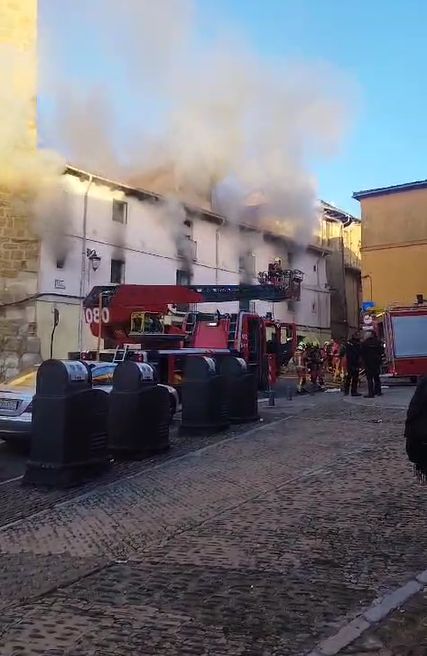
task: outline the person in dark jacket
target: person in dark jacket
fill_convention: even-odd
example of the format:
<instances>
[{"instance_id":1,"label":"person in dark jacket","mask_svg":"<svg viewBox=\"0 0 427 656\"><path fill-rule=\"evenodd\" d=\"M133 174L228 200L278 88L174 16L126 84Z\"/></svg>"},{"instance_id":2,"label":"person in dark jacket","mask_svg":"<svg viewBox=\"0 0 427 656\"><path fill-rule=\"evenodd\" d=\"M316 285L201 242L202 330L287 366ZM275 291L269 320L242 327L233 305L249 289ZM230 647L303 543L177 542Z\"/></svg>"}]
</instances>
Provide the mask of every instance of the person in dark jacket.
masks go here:
<instances>
[{"instance_id":1,"label":"person in dark jacket","mask_svg":"<svg viewBox=\"0 0 427 656\"><path fill-rule=\"evenodd\" d=\"M407 414L405 426L406 450L409 460L415 465L415 472L419 480L424 483L427 481L427 376L420 381L410 402Z\"/></svg>"},{"instance_id":2,"label":"person in dark jacket","mask_svg":"<svg viewBox=\"0 0 427 656\"><path fill-rule=\"evenodd\" d=\"M383 355L383 347L382 343L374 333L369 333L365 340L363 342L361 348L361 354L362 360L365 370L368 386L368 391L367 398L371 398L382 395L380 377L380 372Z\"/></svg>"},{"instance_id":3,"label":"person in dark jacket","mask_svg":"<svg viewBox=\"0 0 427 656\"><path fill-rule=\"evenodd\" d=\"M360 334L356 331L352 336L348 342L342 347L342 356L346 358L347 373L346 373L344 385L344 395L348 395L351 390L351 396L362 396L357 392L359 378L360 358L361 347L360 340Z\"/></svg>"}]
</instances>

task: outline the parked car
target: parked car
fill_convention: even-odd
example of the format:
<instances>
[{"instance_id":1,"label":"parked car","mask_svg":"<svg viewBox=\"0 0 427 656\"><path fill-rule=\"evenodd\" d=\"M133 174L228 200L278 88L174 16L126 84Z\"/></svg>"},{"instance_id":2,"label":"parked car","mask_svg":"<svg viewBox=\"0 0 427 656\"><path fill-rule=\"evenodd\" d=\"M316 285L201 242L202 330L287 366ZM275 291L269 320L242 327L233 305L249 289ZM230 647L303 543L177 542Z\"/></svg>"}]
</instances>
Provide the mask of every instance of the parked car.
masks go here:
<instances>
[{"instance_id":1,"label":"parked car","mask_svg":"<svg viewBox=\"0 0 427 656\"><path fill-rule=\"evenodd\" d=\"M24 446L30 444L32 420L32 403L36 388L37 365L36 366L0 384L0 438L6 442ZM112 388L113 372L118 363L90 363L92 370L92 381L94 387L103 389L109 393ZM172 386L162 385L168 389L170 402L171 422L179 407L179 400L177 392Z\"/></svg>"}]
</instances>

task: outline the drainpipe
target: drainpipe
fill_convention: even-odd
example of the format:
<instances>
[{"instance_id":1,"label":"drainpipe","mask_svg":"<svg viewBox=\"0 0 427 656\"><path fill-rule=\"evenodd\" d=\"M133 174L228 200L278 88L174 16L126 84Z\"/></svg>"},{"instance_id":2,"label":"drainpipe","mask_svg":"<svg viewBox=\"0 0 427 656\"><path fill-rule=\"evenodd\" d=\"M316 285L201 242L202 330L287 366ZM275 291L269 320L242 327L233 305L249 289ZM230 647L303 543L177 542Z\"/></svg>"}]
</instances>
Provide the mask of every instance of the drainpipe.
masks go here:
<instances>
[{"instance_id":1,"label":"drainpipe","mask_svg":"<svg viewBox=\"0 0 427 656\"><path fill-rule=\"evenodd\" d=\"M322 307L323 293L320 286L320 280L319 263L328 255L324 250L319 257L316 262L317 284L318 316L318 324L321 332L324 328L328 329L328 326L323 326L322 319Z\"/></svg>"},{"instance_id":2,"label":"drainpipe","mask_svg":"<svg viewBox=\"0 0 427 656\"><path fill-rule=\"evenodd\" d=\"M215 284L218 285L219 283L219 247L220 231L224 224L224 219L222 219L221 225L216 229L215 238Z\"/></svg>"},{"instance_id":3,"label":"drainpipe","mask_svg":"<svg viewBox=\"0 0 427 656\"><path fill-rule=\"evenodd\" d=\"M341 258L342 262L343 294L343 300L345 320L346 340L349 336L348 331L349 327L348 314L348 308L346 288L345 258L344 247L344 229L349 223L345 224L341 223L340 230L340 238Z\"/></svg>"},{"instance_id":4,"label":"drainpipe","mask_svg":"<svg viewBox=\"0 0 427 656\"><path fill-rule=\"evenodd\" d=\"M84 318L83 314L83 302L85 294L86 266L87 268L87 224L88 202L88 195L93 182L93 177L90 173L87 186L84 197L83 211L82 224L83 222L82 231L83 235L82 240L82 250L79 294L80 298L79 320L78 329L78 343L80 353L83 349L83 322Z\"/></svg>"},{"instance_id":5,"label":"drainpipe","mask_svg":"<svg viewBox=\"0 0 427 656\"><path fill-rule=\"evenodd\" d=\"M322 260L324 256L323 251L322 253L318 258L316 262L317 287L317 293L318 315L318 324L322 329L321 311L322 299L322 295L320 291L320 279L319 264L321 260Z\"/></svg>"}]
</instances>

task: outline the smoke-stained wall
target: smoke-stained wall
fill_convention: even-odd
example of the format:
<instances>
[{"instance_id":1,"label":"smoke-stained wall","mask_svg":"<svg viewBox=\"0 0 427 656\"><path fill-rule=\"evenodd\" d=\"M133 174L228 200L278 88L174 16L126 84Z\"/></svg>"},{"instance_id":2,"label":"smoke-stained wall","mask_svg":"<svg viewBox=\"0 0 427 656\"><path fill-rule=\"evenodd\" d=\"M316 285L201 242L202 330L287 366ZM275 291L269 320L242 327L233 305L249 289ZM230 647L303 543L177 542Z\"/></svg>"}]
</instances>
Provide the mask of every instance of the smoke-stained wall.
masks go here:
<instances>
[{"instance_id":1,"label":"smoke-stained wall","mask_svg":"<svg viewBox=\"0 0 427 656\"><path fill-rule=\"evenodd\" d=\"M68 213L67 230L63 237L67 245L65 260L58 260L47 236L42 239L39 290L42 295L37 304L37 329L42 342L42 356L48 357L53 305L59 309L62 318L56 332L54 356L65 357L69 351L78 349L78 328L80 308L78 299L82 269L81 257L83 238L84 197L87 192L86 248L95 250L101 259L99 267L95 272L89 264L84 273L83 295L94 286L111 283L111 260L119 256L123 264L123 278L125 283L142 284L177 284L177 273L188 265L182 258L170 228L172 206L159 201L140 199L137 193L125 193L119 186L109 185L97 179L88 189L88 179L77 172L63 175L63 186L66 194ZM252 276L249 282L256 282L258 272L267 270L270 263L279 256L284 267L297 267L305 272L301 301L290 306L285 302L275 304L256 301L253 306L258 313L272 312L278 320L298 323L300 333L325 338L329 336L329 295L326 285L325 259L320 249L302 249L298 254L290 255L286 241L253 231L245 236L245 243L250 245ZM237 284L242 280L241 260L239 256L239 245L242 239L242 229L227 223L220 217L193 211L182 215L182 208L177 208L179 221L190 219L194 259L191 263L191 275L193 284ZM122 224L113 220L113 201L126 202L126 222ZM238 303L203 304L203 310L229 312L238 311ZM96 347L95 341L84 325L82 345L86 348Z\"/></svg>"}]
</instances>

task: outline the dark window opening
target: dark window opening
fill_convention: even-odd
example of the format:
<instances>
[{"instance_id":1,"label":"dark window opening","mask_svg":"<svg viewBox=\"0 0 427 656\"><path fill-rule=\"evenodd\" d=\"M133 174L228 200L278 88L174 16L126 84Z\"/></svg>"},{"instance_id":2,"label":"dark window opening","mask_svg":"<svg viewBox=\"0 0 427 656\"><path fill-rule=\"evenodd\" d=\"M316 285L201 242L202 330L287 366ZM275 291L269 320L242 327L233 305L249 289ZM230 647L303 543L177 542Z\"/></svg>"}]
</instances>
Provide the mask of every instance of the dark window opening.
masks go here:
<instances>
[{"instance_id":1,"label":"dark window opening","mask_svg":"<svg viewBox=\"0 0 427 656\"><path fill-rule=\"evenodd\" d=\"M184 228L184 230L183 231L186 237L192 239L193 230L193 226L192 221L191 221L187 219L183 222Z\"/></svg>"},{"instance_id":2,"label":"dark window opening","mask_svg":"<svg viewBox=\"0 0 427 656\"><path fill-rule=\"evenodd\" d=\"M65 257L58 257L56 261L56 268L59 269L63 269L65 264Z\"/></svg>"},{"instance_id":3,"label":"dark window opening","mask_svg":"<svg viewBox=\"0 0 427 656\"><path fill-rule=\"evenodd\" d=\"M127 210L128 204L124 201L113 199L112 212L112 220L119 223L123 224L127 224Z\"/></svg>"},{"instance_id":4,"label":"dark window opening","mask_svg":"<svg viewBox=\"0 0 427 656\"><path fill-rule=\"evenodd\" d=\"M250 275L255 275L256 267L254 254L250 252L239 256L239 271L240 273L244 272Z\"/></svg>"},{"instance_id":5,"label":"dark window opening","mask_svg":"<svg viewBox=\"0 0 427 656\"><path fill-rule=\"evenodd\" d=\"M187 286L191 284L191 275L189 271L177 269L176 274L176 285ZM189 312L190 306L186 302L182 304L177 304L175 309L179 312Z\"/></svg>"},{"instance_id":6,"label":"dark window opening","mask_svg":"<svg viewBox=\"0 0 427 656\"><path fill-rule=\"evenodd\" d=\"M176 284L179 285L186 286L191 284L191 275L188 271L184 270L177 270L176 273Z\"/></svg>"},{"instance_id":7,"label":"dark window opening","mask_svg":"<svg viewBox=\"0 0 427 656\"><path fill-rule=\"evenodd\" d=\"M116 284L120 284L124 282L124 268L125 264L123 260L111 259L111 271L110 282Z\"/></svg>"}]
</instances>

